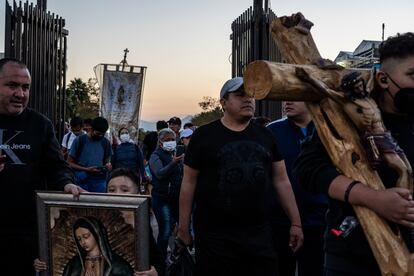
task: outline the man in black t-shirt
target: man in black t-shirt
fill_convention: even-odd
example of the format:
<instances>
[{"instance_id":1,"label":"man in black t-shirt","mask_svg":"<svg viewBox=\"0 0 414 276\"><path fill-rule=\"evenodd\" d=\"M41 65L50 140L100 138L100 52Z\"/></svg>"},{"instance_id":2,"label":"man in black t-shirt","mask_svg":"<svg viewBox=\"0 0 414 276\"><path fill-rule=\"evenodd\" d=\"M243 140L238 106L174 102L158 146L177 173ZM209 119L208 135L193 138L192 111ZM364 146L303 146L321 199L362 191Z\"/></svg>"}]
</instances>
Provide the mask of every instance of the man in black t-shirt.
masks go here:
<instances>
[{"instance_id":1,"label":"man in black t-shirt","mask_svg":"<svg viewBox=\"0 0 414 276\"><path fill-rule=\"evenodd\" d=\"M296 250L302 245L303 237L300 218L285 166L271 133L264 127L250 122L255 110L254 99L246 95L243 86L243 80L240 76L225 82L220 94L220 102L225 113L221 119L200 127L194 132L185 155L185 165L180 197L180 213L178 236L187 245L191 244L192 238L189 232L189 225L192 207L195 202L194 221L196 256L196 275L276 275L276 258L272 243L271 231L268 221L266 195L272 187L276 188L280 202L291 221L290 242L291 250Z\"/></svg>"}]
</instances>

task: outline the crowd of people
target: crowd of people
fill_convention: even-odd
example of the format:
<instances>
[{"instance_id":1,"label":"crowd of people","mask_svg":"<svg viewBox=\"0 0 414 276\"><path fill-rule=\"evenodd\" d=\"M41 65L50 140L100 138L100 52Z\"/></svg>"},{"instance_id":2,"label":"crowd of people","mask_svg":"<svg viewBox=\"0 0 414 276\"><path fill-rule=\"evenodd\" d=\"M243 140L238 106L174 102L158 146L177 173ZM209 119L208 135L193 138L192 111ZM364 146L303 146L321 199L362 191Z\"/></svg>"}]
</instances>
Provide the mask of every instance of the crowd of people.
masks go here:
<instances>
[{"instance_id":1,"label":"crowd of people","mask_svg":"<svg viewBox=\"0 0 414 276\"><path fill-rule=\"evenodd\" d=\"M190 123L183 125L178 116L156 123L156 131L149 132L140 145L132 137L128 126L120 128L111 143L107 136L108 122L104 117L83 120L77 117L71 119L70 128L59 145L50 120L28 107L31 77L26 65L17 59L0 59L0 180L5 196L0 204L3 210L1 223L0 242L7 256L1 258L1 270L3 275L32 275L47 268L47 264L38 258L35 190L63 191L78 197L85 192L139 194L151 194L151 211L154 215L156 228L150 230L150 271L134 271L123 259L117 261L127 275L164 275L172 238L180 239L185 246L194 246L196 270L194 275L313 275L339 276L344 275L382 275L361 227L357 224L346 236L334 231L349 218L358 220L351 205L365 206L394 224L414 229L414 202L408 189L394 187L396 173L386 166L379 167L378 171L387 189L377 191L343 175L333 165L318 136L310 114L304 102L283 102L285 118L272 122L265 117L255 118L255 100L246 94L241 77L232 78L223 85L219 97L223 112L222 118L199 127ZM381 111L385 124L404 151L412 167L414 159L414 34L406 33L388 39L380 45L380 67L375 76L380 88L373 97ZM72 231L80 254L74 256L70 263L85 262L83 270L72 274L68 272L80 266L70 265L64 271L68 275L104 275L91 262L81 241L83 232L93 233L94 243L105 244L107 240L99 238L105 227L89 217L81 217ZM95 247L104 257L109 247ZM114 275L107 271L105 275Z\"/></svg>"}]
</instances>

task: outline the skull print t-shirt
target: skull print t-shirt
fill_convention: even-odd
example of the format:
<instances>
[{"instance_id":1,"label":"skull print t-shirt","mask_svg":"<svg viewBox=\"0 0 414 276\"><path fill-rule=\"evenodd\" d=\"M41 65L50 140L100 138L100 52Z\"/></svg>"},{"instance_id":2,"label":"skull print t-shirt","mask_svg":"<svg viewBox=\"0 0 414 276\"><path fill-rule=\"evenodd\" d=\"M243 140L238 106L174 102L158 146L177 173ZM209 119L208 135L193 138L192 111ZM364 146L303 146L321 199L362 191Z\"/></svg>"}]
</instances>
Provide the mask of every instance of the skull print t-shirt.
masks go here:
<instances>
[{"instance_id":1,"label":"skull print t-shirt","mask_svg":"<svg viewBox=\"0 0 414 276\"><path fill-rule=\"evenodd\" d=\"M197 231L220 229L232 227L261 225L267 221L266 196L273 188L272 181L272 163L283 159L278 151L277 146L270 131L264 127L251 123L242 131L234 131L227 128L218 120L198 128L193 135L185 155L184 164L199 171L195 196L194 226Z\"/></svg>"}]
</instances>

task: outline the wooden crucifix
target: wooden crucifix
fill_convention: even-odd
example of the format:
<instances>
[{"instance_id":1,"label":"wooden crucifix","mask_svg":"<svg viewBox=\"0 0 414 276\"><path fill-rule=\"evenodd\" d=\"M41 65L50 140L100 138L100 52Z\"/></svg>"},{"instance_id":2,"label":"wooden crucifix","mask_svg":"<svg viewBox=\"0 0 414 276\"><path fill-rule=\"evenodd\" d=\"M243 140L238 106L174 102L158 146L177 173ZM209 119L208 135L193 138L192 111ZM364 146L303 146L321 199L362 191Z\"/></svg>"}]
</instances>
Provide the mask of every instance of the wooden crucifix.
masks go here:
<instances>
[{"instance_id":1,"label":"wooden crucifix","mask_svg":"<svg viewBox=\"0 0 414 276\"><path fill-rule=\"evenodd\" d=\"M313 118L319 136L334 164L343 174L379 191L385 188L367 156L366 145L361 137L367 136L366 141L372 144L371 154L382 155L379 151L385 149L376 147L375 138L368 138L377 134L387 136L379 111L374 101L368 97L370 91L374 88L373 74L367 70L362 71L345 69L321 58L317 48L310 33L310 29L313 24L304 18L302 14L298 13L288 17L281 17L272 22L272 34L285 62L290 64L261 61L256 61L248 65L244 74L245 91L257 99L264 99L294 101L306 101ZM360 206L353 206L383 275L414 275L414 255L410 253L401 237L395 234L387 222L371 210ZM412 191L412 175L411 168L404 155L399 155L397 146L390 152L383 151L382 156L390 167L395 166L400 175L397 185L408 188ZM392 144L392 137L388 137L390 142L385 148ZM344 93L348 90L352 90L350 94Z\"/></svg>"}]
</instances>

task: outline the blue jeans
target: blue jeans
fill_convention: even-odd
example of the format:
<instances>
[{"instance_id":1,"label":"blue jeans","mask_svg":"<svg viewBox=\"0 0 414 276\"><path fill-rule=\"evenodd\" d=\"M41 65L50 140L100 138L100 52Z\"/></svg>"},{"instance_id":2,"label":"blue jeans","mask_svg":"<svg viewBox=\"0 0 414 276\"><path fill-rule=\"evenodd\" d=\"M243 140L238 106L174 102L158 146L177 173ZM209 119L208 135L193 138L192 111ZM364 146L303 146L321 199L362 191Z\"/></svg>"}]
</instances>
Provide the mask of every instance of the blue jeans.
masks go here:
<instances>
[{"instance_id":1,"label":"blue jeans","mask_svg":"<svg viewBox=\"0 0 414 276\"><path fill-rule=\"evenodd\" d=\"M167 255L168 242L173 230L174 223L178 222L178 198L173 200L165 199L153 194L152 196L151 203L158 225L159 231L157 241L157 245L162 254L165 259Z\"/></svg>"},{"instance_id":2,"label":"blue jeans","mask_svg":"<svg viewBox=\"0 0 414 276\"><path fill-rule=\"evenodd\" d=\"M106 178L106 174L92 174L82 171L77 171L76 173L75 171L75 176L76 184L82 188L89 192L93 192L106 193L107 187Z\"/></svg>"}]
</instances>

